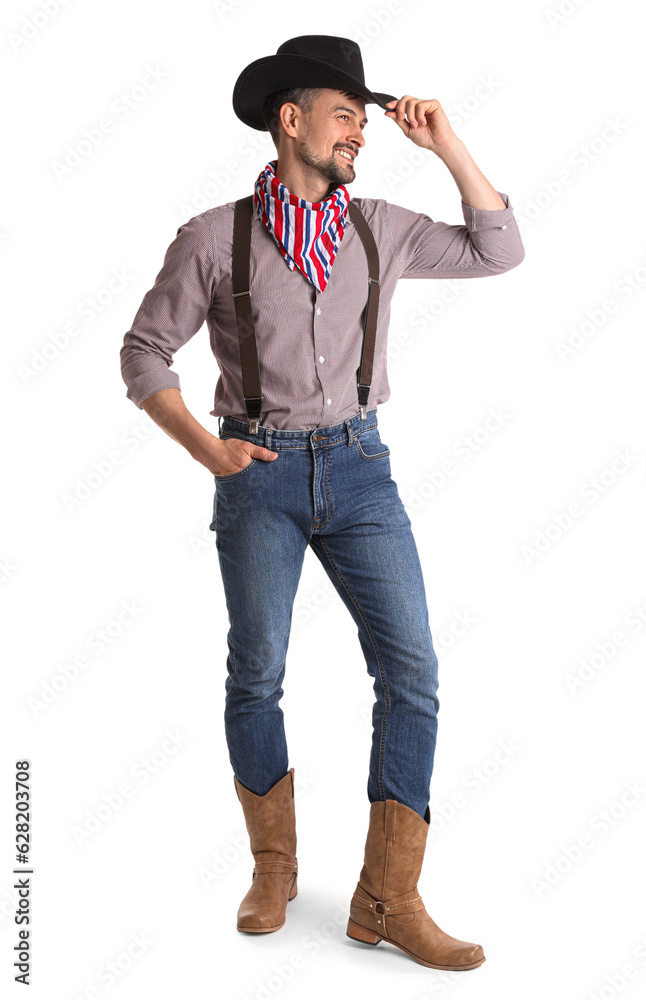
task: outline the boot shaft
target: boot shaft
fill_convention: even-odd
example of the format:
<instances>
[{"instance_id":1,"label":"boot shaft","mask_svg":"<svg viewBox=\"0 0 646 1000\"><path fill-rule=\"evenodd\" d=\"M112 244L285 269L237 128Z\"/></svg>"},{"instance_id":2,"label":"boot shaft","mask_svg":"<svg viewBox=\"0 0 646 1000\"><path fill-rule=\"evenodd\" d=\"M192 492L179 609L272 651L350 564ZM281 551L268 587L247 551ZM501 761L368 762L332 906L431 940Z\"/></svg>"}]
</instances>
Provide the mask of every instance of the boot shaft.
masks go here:
<instances>
[{"instance_id":1,"label":"boot shaft","mask_svg":"<svg viewBox=\"0 0 646 1000\"><path fill-rule=\"evenodd\" d=\"M365 847L364 862L359 879L360 884L374 899L385 900L416 888L421 873L429 825L424 818L404 804L392 799L371 802L369 828Z\"/></svg>"},{"instance_id":2,"label":"boot shaft","mask_svg":"<svg viewBox=\"0 0 646 1000\"><path fill-rule=\"evenodd\" d=\"M285 776L280 780L264 795L257 795L241 784L234 775L235 789L242 806L247 830L249 835L251 851L255 855L259 853L270 852L295 856L296 852L295 810L294 803L294 768L291 768Z\"/></svg>"}]
</instances>

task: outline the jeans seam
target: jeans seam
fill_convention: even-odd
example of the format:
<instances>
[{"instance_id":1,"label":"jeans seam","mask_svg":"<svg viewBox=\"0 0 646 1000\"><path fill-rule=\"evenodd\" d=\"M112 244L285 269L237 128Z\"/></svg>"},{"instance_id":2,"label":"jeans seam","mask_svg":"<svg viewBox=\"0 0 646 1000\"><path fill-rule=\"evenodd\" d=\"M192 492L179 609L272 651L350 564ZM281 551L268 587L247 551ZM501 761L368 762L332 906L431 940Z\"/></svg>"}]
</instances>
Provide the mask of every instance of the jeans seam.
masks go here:
<instances>
[{"instance_id":1,"label":"jeans seam","mask_svg":"<svg viewBox=\"0 0 646 1000\"><path fill-rule=\"evenodd\" d=\"M231 675L231 680L230 693L232 694L237 690L233 682L236 674L237 674L237 663L235 646L235 642L232 636L231 638L231 643L233 648L232 657L234 667L233 671Z\"/></svg>"},{"instance_id":2,"label":"jeans seam","mask_svg":"<svg viewBox=\"0 0 646 1000\"><path fill-rule=\"evenodd\" d=\"M338 570L331 555L323 537L320 537L320 541L332 568L353 602L364 624L373 647L377 662L379 674L383 689L386 706L382 720L378 774L378 782L381 799L384 800L383 775L383 767L387 717L390 706L390 698L382 662L374 636L367 620L360 606L343 577Z\"/></svg>"},{"instance_id":3,"label":"jeans seam","mask_svg":"<svg viewBox=\"0 0 646 1000\"><path fill-rule=\"evenodd\" d=\"M318 532L321 528L326 526L330 521L333 515L334 509L334 502L329 487L329 483L328 479L331 460L331 454L326 453L326 450L322 450L321 453L326 462L325 479L325 493L328 501L329 513L327 518L317 526L316 531ZM323 448L328 449L335 447L335 445L328 445ZM338 444L342 442L337 442Z\"/></svg>"}]
</instances>

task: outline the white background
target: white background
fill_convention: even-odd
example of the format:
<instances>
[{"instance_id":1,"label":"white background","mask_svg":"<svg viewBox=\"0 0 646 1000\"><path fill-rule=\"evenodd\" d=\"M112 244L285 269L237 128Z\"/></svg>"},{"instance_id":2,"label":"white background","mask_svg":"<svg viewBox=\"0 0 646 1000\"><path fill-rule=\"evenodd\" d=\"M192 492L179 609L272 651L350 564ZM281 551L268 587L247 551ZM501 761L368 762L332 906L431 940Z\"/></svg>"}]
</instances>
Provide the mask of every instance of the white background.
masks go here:
<instances>
[{"instance_id":1,"label":"white background","mask_svg":"<svg viewBox=\"0 0 646 1000\"><path fill-rule=\"evenodd\" d=\"M636 3L548 3L328 3L312 10L294 4L71 0L49 16L28 0L2 8L3 170L0 257L3 280L3 463L0 606L4 620L0 899L0 973L6 995L24 995L13 979L14 762L29 757L33 771L32 994L39 998L219 996L230 1000L391 994L404 998L637 998L646 985L644 892L644 562L643 285L643 46ZM367 778L372 688L353 623L312 553L307 553L294 616L282 705L297 784L299 892L279 933L252 936L236 932L236 908L249 885L253 865L228 758L223 723L227 619L211 522L213 478L127 399L118 364L122 339L180 224L209 207L243 196L275 151L268 135L245 127L231 109L232 86L245 64L306 32L338 34L359 40L370 88L439 100L485 176L511 199L527 251L522 266L490 280L401 282L393 302L389 362L391 400L379 409L380 430L420 549L440 670L439 736L431 792L432 825L420 886L428 911L449 934L483 944L488 961L471 973L451 974L424 968L390 945L369 949L344 936L349 900L359 874L368 819ZM447 222L462 224L459 192L444 165L368 104L369 126L352 195L381 197ZM217 370L205 328L175 358L187 406L209 430ZM60 178L55 164L108 114L116 123L102 143ZM119 95L139 86L152 66L165 76L124 120L109 109ZM97 463L103 472L84 500L69 504ZM129 276L119 293L104 296L113 270ZM114 626L124 604L139 609L126 626ZM506 415L495 431L485 429L491 409ZM113 639L98 651L97 631L108 627ZM75 677L69 665L83 653L88 663ZM104 305L87 318L87 302L97 295ZM143 759L156 761L145 782L139 776ZM71 322L78 328L67 344L60 335ZM559 355L578 329L578 348ZM105 974L110 961L120 969L112 984ZM460 458L465 435L478 445ZM424 306L437 318L419 324ZM448 459L454 474L436 478Z\"/></svg>"}]
</instances>

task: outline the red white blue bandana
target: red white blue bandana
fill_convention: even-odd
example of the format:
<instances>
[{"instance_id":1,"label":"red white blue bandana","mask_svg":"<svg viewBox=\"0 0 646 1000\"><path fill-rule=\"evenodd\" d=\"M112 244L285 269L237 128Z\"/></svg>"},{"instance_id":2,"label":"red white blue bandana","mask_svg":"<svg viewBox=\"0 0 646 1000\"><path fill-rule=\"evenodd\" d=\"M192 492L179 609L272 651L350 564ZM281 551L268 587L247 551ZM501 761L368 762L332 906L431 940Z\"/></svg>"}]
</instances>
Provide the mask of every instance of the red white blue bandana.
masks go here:
<instances>
[{"instance_id":1,"label":"red white blue bandana","mask_svg":"<svg viewBox=\"0 0 646 1000\"><path fill-rule=\"evenodd\" d=\"M291 194L276 176L277 159L269 162L257 178L254 188L254 207L278 245L291 270L297 267L308 280L322 292L326 287L334 260L345 231L350 197L346 187L342 184L338 185L329 197L319 203L312 203Z\"/></svg>"}]
</instances>

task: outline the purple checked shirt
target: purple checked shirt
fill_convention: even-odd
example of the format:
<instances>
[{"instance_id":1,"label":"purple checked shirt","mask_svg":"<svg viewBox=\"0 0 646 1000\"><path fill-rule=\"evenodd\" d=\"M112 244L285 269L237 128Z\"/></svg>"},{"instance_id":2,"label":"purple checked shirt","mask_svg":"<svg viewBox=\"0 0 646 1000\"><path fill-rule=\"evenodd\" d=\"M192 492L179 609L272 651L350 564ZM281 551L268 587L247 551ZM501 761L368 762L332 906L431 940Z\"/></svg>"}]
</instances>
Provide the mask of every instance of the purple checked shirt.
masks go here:
<instances>
[{"instance_id":1,"label":"purple checked shirt","mask_svg":"<svg viewBox=\"0 0 646 1000\"><path fill-rule=\"evenodd\" d=\"M368 267L363 245L349 216L327 287L321 294L298 270L291 271L260 217L254 213L251 237L250 287L263 397L260 425L270 428L307 430L340 422L358 413L356 371L360 362L364 315L368 291ZM231 279L234 200L195 216L180 226L151 289L145 295L120 350L121 370L128 396L139 408L147 397L170 386L180 389L179 375L170 368L177 350L199 331L206 319L211 348L220 372L215 391L213 417L229 415L247 422L242 386L239 346ZM501 274L519 265L526 254L508 196L498 191L506 207L498 210L475 209L461 202L465 225L450 225L379 198L354 198L375 235L380 261L380 302L369 410L389 399L386 356L391 299L400 278L471 278Z\"/></svg>"}]
</instances>

